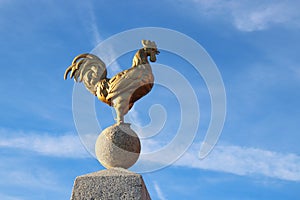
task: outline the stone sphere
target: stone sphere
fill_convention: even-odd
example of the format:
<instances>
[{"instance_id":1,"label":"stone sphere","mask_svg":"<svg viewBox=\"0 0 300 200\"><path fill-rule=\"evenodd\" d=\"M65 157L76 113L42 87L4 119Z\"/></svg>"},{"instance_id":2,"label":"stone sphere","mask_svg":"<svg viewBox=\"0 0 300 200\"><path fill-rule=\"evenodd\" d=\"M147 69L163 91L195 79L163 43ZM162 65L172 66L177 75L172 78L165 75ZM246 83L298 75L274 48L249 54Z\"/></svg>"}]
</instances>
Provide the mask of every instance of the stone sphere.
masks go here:
<instances>
[{"instance_id":1,"label":"stone sphere","mask_svg":"<svg viewBox=\"0 0 300 200\"><path fill-rule=\"evenodd\" d=\"M137 160L139 156L141 148L140 141L136 133L130 128L130 124L126 123L122 123L120 124L116 124L107 128L98 136L95 147L96 155L98 160L105 168L110 169L108 168L118 167L126 169L132 166Z\"/></svg>"}]
</instances>

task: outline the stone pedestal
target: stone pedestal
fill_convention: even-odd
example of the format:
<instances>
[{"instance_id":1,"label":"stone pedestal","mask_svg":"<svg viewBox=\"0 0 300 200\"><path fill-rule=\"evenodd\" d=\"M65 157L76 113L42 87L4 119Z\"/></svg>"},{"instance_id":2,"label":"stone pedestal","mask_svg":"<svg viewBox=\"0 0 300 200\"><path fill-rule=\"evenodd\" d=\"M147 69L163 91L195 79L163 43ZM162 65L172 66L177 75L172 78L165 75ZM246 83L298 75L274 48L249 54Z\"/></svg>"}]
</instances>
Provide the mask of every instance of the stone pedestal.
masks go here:
<instances>
[{"instance_id":1,"label":"stone pedestal","mask_svg":"<svg viewBox=\"0 0 300 200\"><path fill-rule=\"evenodd\" d=\"M128 170L120 168L112 168L103 170L89 174L77 177L74 184L71 200L116 200L120 199L129 200L151 200L141 175L131 172Z\"/></svg>"}]
</instances>

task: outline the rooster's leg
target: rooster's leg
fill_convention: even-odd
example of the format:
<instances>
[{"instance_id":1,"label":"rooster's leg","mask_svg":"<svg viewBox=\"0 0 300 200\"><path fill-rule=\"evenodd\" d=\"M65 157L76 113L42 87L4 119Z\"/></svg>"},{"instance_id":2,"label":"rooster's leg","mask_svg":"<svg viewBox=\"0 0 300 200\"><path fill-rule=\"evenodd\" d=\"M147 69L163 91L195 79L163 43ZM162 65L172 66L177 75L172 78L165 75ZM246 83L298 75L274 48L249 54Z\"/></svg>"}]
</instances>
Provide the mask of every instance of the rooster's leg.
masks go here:
<instances>
[{"instance_id":1,"label":"rooster's leg","mask_svg":"<svg viewBox=\"0 0 300 200\"><path fill-rule=\"evenodd\" d=\"M128 113L129 109L129 101L125 98L120 97L113 100L113 106L115 109L117 117L116 121L118 125L119 124L124 123L124 116Z\"/></svg>"},{"instance_id":2,"label":"rooster's leg","mask_svg":"<svg viewBox=\"0 0 300 200\"><path fill-rule=\"evenodd\" d=\"M117 124L125 123L124 122L124 116L123 115L119 113L119 115L117 112L117 120L116 118Z\"/></svg>"},{"instance_id":3,"label":"rooster's leg","mask_svg":"<svg viewBox=\"0 0 300 200\"><path fill-rule=\"evenodd\" d=\"M116 122L117 120L117 124L125 123L124 122L124 115L129 111L127 109L127 112L122 108L120 107L119 106L117 110L117 108L115 109L116 111L117 117Z\"/></svg>"}]
</instances>

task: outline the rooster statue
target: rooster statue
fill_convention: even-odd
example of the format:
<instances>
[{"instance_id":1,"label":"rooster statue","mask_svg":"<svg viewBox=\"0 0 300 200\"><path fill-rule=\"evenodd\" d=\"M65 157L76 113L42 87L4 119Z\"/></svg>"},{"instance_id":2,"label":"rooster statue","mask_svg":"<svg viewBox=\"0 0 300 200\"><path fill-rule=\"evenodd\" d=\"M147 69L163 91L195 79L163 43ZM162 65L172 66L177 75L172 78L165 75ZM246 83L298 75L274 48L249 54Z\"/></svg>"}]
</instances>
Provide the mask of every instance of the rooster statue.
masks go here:
<instances>
[{"instance_id":1,"label":"rooster statue","mask_svg":"<svg viewBox=\"0 0 300 200\"><path fill-rule=\"evenodd\" d=\"M65 81L70 71L70 78L74 78L75 82L83 82L86 88L101 101L115 108L117 116L116 122L119 124L124 123L124 117L132 107L135 102L151 91L154 82L154 78L151 67L148 61L148 57L149 55L151 63L156 61L156 55L160 54L154 41L146 40L142 40L143 48L138 50L133 59L131 68L119 73L110 79L107 76L107 72L105 63L95 55L86 53L85 54L81 54L75 57L71 65L65 71L64 77Z\"/></svg>"}]
</instances>

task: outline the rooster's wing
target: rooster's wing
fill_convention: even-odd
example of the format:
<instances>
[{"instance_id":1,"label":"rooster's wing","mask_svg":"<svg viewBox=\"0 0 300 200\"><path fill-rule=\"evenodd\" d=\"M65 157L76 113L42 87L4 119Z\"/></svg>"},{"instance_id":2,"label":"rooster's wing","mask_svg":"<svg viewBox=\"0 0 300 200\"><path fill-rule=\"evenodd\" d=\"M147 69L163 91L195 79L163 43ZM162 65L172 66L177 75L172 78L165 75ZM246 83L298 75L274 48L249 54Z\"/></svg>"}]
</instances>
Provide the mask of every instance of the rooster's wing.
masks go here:
<instances>
[{"instance_id":1,"label":"rooster's wing","mask_svg":"<svg viewBox=\"0 0 300 200\"><path fill-rule=\"evenodd\" d=\"M146 84L151 83L153 83L153 76L150 68L150 71L144 68L138 67L134 67L119 73L109 80L109 87L107 99L112 99L121 94L127 91L127 95L132 95L138 88L142 87Z\"/></svg>"}]
</instances>

